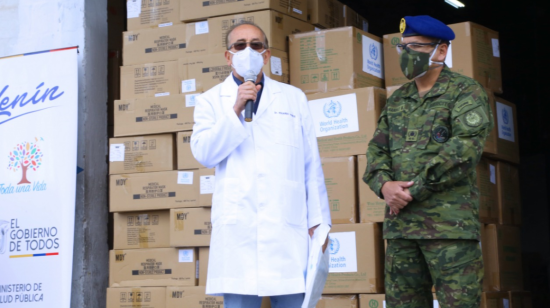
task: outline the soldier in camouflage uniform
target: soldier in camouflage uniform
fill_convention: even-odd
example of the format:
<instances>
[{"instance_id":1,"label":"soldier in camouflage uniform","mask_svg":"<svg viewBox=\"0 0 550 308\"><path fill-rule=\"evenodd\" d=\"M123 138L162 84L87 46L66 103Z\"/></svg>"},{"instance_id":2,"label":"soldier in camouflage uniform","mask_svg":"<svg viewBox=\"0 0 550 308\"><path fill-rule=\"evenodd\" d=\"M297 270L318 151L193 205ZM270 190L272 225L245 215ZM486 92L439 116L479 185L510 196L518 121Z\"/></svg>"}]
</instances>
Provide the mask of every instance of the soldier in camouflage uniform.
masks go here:
<instances>
[{"instance_id":1,"label":"soldier in camouflage uniform","mask_svg":"<svg viewBox=\"0 0 550 308\"><path fill-rule=\"evenodd\" d=\"M444 62L450 41L454 39L454 32L443 23L428 16L404 17L401 24L402 44L398 45L402 70L407 77L415 80L404 85L389 98L379 120L377 129L367 151L368 165L363 179L380 198L384 198L387 204L384 226L384 238L388 240L385 269L386 307L401 307L420 308L431 307L433 302L431 288L433 283L441 307L479 307L482 288L483 264L480 246L480 224L478 219L479 193L476 183L476 166L481 157L486 137L493 126L493 118L486 93L480 84L472 79L450 71Z\"/></svg>"}]
</instances>

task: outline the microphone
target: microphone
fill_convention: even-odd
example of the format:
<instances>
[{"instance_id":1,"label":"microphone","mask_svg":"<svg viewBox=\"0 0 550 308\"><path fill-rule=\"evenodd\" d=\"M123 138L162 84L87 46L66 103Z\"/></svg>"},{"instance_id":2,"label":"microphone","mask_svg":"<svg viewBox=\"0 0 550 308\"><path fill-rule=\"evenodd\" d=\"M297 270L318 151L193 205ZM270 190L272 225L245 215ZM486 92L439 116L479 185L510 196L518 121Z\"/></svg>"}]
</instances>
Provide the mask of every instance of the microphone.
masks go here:
<instances>
[{"instance_id":1,"label":"microphone","mask_svg":"<svg viewBox=\"0 0 550 308\"><path fill-rule=\"evenodd\" d=\"M255 102L253 100L249 100L246 102L245 109L245 121L248 122L252 122L253 112L253 106ZM257 75L251 70L249 70L244 77L244 81L246 82L250 81L255 84L256 78L257 80Z\"/></svg>"}]
</instances>

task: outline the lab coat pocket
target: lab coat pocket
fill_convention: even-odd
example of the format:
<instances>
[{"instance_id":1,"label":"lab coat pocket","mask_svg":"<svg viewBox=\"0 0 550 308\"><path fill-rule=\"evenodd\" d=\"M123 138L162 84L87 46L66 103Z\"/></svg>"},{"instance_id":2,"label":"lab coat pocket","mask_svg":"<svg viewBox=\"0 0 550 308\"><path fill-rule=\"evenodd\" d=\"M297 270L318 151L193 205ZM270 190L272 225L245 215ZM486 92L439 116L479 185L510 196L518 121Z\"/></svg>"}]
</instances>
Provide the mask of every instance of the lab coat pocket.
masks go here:
<instances>
[{"instance_id":1,"label":"lab coat pocket","mask_svg":"<svg viewBox=\"0 0 550 308\"><path fill-rule=\"evenodd\" d=\"M297 182L288 180L284 180L282 185L283 191L279 194L281 202L282 215L284 215L284 219L288 224L296 226L306 226L305 222L307 210L306 206L305 193L305 189L304 185Z\"/></svg>"},{"instance_id":2,"label":"lab coat pocket","mask_svg":"<svg viewBox=\"0 0 550 308\"><path fill-rule=\"evenodd\" d=\"M275 130L276 128L276 138L275 142L281 144L291 146L296 148L300 147L298 145L299 136L298 135L299 130L298 129L297 121L293 115L287 114L278 114L275 121L276 125Z\"/></svg>"},{"instance_id":3,"label":"lab coat pocket","mask_svg":"<svg viewBox=\"0 0 550 308\"><path fill-rule=\"evenodd\" d=\"M240 193L240 187L238 179L223 179L219 185L223 187L223 193L219 196L215 192L214 196L212 212L212 222L214 225L219 224L236 224L237 217L238 213L238 201Z\"/></svg>"}]
</instances>

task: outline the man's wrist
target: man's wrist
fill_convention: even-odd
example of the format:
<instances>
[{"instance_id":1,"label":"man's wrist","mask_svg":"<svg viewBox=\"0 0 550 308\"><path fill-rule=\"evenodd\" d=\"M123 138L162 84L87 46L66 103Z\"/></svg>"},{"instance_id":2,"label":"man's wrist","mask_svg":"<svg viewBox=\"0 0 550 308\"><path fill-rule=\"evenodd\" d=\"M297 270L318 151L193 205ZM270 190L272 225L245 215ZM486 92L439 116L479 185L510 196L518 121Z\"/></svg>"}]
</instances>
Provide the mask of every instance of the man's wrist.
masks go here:
<instances>
[{"instance_id":1,"label":"man's wrist","mask_svg":"<svg viewBox=\"0 0 550 308\"><path fill-rule=\"evenodd\" d=\"M390 180L384 180L386 181L382 181L380 188L379 198L380 197L382 199L384 199L383 188L386 183L391 182Z\"/></svg>"}]
</instances>

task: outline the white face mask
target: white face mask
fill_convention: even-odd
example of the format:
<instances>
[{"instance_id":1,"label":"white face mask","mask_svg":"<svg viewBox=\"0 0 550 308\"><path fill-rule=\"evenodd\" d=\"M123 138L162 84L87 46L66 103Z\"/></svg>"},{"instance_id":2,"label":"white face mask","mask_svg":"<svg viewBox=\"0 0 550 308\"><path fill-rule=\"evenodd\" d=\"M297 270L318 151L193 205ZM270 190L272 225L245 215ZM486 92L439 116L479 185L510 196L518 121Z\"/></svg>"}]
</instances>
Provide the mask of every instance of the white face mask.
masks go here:
<instances>
[{"instance_id":1,"label":"white face mask","mask_svg":"<svg viewBox=\"0 0 550 308\"><path fill-rule=\"evenodd\" d=\"M250 70L257 76L260 72L264 64L263 54L266 50L259 53L248 47L243 50L238 52L234 52L230 51L229 52L234 55L232 59L232 66L235 70L241 77L245 77Z\"/></svg>"}]
</instances>

